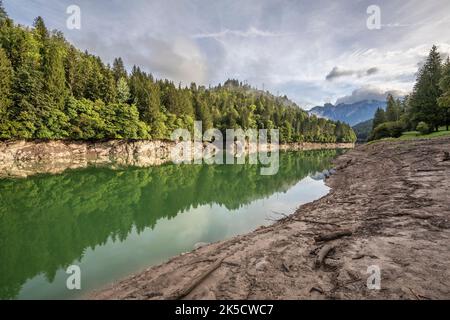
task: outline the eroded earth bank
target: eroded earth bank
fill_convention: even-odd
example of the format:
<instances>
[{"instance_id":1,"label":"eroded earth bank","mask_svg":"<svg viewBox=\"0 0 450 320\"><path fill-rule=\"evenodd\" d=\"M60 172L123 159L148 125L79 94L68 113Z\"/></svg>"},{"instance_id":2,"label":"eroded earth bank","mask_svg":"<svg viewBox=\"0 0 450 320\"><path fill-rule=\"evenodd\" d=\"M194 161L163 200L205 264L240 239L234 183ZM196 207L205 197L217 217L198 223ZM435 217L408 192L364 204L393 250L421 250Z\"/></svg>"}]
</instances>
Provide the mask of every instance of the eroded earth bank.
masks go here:
<instances>
[{"instance_id":1,"label":"eroded earth bank","mask_svg":"<svg viewBox=\"0 0 450 320\"><path fill-rule=\"evenodd\" d=\"M99 166L120 167L127 166L146 167L155 166L170 162L172 151L176 145L173 141L149 140L138 140L134 141L118 140L100 141L100 142L60 140L48 141L31 141L19 140L13 141L0 142L0 178L25 178L37 174L58 174L70 169L78 169L93 166ZM304 151L309 150L332 149L346 149L355 147L353 143L313 143L306 142L300 143L280 144L280 150ZM263 152L268 146L260 146ZM257 150L254 145L253 150Z\"/></svg>"},{"instance_id":2,"label":"eroded earth bank","mask_svg":"<svg viewBox=\"0 0 450 320\"><path fill-rule=\"evenodd\" d=\"M206 246L134 275L92 295L96 299L352 299L437 299L450 298L450 160L448 154L450 150L450 137L441 139L391 143L378 143L359 147L338 158L335 162L337 173L326 181L333 190L322 199L300 207L296 213L277 222L272 226L259 229L249 234ZM381 273L381 290L371 290L367 288L368 266L379 266Z\"/></svg>"}]
</instances>

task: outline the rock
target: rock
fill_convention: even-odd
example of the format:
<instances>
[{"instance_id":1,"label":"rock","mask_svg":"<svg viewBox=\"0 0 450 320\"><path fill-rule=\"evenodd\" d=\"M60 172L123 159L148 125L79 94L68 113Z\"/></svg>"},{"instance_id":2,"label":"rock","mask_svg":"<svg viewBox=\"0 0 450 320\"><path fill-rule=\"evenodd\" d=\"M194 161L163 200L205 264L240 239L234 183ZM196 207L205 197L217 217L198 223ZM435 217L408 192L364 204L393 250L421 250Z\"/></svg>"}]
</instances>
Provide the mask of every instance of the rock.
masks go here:
<instances>
[{"instance_id":1,"label":"rock","mask_svg":"<svg viewBox=\"0 0 450 320\"><path fill-rule=\"evenodd\" d=\"M325 179L330 177L331 174L330 174L329 170L327 170L325 169L322 173L325 178Z\"/></svg>"},{"instance_id":2,"label":"rock","mask_svg":"<svg viewBox=\"0 0 450 320\"><path fill-rule=\"evenodd\" d=\"M60 173L69 168L74 169L87 167L92 164L106 164L113 165L117 167L130 165L141 167L147 167L156 165L160 165L170 160L170 151L175 144L167 141L129 141L115 140L99 142L86 142L55 140L56 141L21 141L16 141L0 142L0 178L5 177L27 177L35 174L48 173L55 174Z\"/></svg>"},{"instance_id":3,"label":"rock","mask_svg":"<svg viewBox=\"0 0 450 320\"><path fill-rule=\"evenodd\" d=\"M443 160L441 161L450 161L450 153L446 151L445 150Z\"/></svg>"},{"instance_id":4,"label":"rock","mask_svg":"<svg viewBox=\"0 0 450 320\"><path fill-rule=\"evenodd\" d=\"M314 180L318 180L318 181L326 179L325 178L325 177L323 173L322 172L319 172L315 173L316 174L309 176Z\"/></svg>"},{"instance_id":5,"label":"rock","mask_svg":"<svg viewBox=\"0 0 450 320\"><path fill-rule=\"evenodd\" d=\"M205 242L199 242L194 245L194 250L196 250L209 244Z\"/></svg>"},{"instance_id":6,"label":"rock","mask_svg":"<svg viewBox=\"0 0 450 320\"><path fill-rule=\"evenodd\" d=\"M258 261L255 265L256 270L260 272L266 271L268 268L269 264L265 259L261 259L263 260Z\"/></svg>"}]
</instances>

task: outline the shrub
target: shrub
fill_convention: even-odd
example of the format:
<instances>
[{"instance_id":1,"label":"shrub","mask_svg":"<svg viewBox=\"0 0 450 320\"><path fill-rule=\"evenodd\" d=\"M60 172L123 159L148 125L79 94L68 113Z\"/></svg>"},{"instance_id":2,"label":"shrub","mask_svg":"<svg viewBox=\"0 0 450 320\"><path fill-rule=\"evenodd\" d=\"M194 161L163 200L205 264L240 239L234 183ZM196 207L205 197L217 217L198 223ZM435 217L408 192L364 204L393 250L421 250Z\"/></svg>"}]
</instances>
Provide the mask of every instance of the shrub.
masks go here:
<instances>
[{"instance_id":1,"label":"shrub","mask_svg":"<svg viewBox=\"0 0 450 320\"><path fill-rule=\"evenodd\" d=\"M428 124L424 122L419 122L416 128L416 130L420 132L422 134L426 134L430 133L430 128Z\"/></svg>"},{"instance_id":2,"label":"shrub","mask_svg":"<svg viewBox=\"0 0 450 320\"><path fill-rule=\"evenodd\" d=\"M394 121L396 122L386 122L381 124L375 128L370 138L370 140L376 140L384 138L392 137L397 138L401 136L403 131L403 123L399 121Z\"/></svg>"}]
</instances>

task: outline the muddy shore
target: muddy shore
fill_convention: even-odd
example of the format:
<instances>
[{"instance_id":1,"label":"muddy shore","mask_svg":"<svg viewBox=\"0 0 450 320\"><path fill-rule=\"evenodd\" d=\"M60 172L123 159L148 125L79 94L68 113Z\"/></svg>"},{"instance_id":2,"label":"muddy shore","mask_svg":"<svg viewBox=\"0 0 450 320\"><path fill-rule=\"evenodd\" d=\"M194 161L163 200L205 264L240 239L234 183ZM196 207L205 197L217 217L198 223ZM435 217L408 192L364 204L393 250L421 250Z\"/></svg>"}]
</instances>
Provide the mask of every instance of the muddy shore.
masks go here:
<instances>
[{"instance_id":1,"label":"muddy shore","mask_svg":"<svg viewBox=\"0 0 450 320\"><path fill-rule=\"evenodd\" d=\"M270 227L263 227L249 234L199 248L192 252L173 258L166 263L148 269L112 285L91 295L91 299L450 299L450 161L446 152L450 151L450 138L381 143L360 146L335 160L336 173L326 181L333 191L321 199L300 207L293 215L283 218ZM380 269L380 291L367 288L368 269L371 265Z\"/></svg>"}]
</instances>

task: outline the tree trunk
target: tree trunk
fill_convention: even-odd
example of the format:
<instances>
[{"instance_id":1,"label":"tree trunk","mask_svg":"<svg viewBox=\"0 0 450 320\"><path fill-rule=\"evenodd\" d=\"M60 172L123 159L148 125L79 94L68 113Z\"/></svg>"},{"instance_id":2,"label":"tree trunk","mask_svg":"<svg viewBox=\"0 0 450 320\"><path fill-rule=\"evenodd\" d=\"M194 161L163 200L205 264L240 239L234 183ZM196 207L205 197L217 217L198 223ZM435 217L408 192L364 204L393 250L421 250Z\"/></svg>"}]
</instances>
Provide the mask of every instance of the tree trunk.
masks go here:
<instances>
[{"instance_id":1,"label":"tree trunk","mask_svg":"<svg viewBox=\"0 0 450 320\"><path fill-rule=\"evenodd\" d=\"M445 126L447 127L447 131L448 131L449 121L447 120L450 120L448 116L449 110L449 109L448 107L445 113Z\"/></svg>"}]
</instances>

